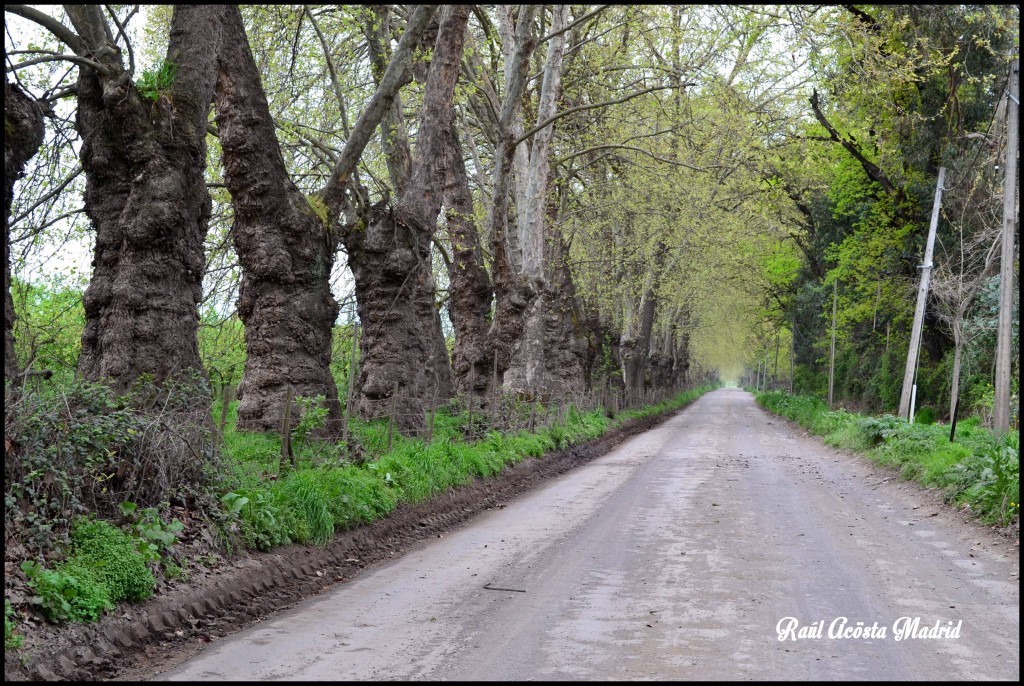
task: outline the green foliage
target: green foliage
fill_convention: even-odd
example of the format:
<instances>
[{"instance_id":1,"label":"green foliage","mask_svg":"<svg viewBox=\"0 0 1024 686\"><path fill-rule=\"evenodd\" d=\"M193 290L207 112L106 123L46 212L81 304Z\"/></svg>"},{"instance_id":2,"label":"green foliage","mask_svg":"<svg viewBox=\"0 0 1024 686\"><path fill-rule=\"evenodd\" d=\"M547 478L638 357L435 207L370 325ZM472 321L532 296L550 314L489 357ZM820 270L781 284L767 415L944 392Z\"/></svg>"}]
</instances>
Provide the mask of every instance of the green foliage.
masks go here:
<instances>
[{"instance_id":1,"label":"green foliage","mask_svg":"<svg viewBox=\"0 0 1024 686\"><path fill-rule=\"evenodd\" d=\"M603 435L612 424L600 411L581 413L571 406L565 413L565 420L542 428L532 434L522 431L512 436L489 430L481 439L470 443L459 440L466 417L439 413L435 423L435 440L427 447L422 440L395 434L391 451L384 454L386 426L383 422L352 422L354 438L381 456L363 465L328 463L314 465L314 448L299 455L299 468L277 479L267 479L277 458L272 434L249 434L249 442L239 444L229 434L226 441L233 464L245 466L229 474L225 483L230 489L221 499L232 532L240 536L245 546L265 550L293 542L326 545L334 532L372 521L393 511L399 502L417 503L474 478L494 476L510 464ZM690 391L652 407L632 409L621 415L616 423L678 408L711 389L707 387Z\"/></svg>"},{"instance_id":2,"label":"green foliage","mask_svg":"<svg viewBox=\"0 0 1024 686\"><path fill-rule=\"evenodd\" d=\"M1019 518L1020 502L1019 475L1019 432L1009 432L1001 440L989 442L955 467L954 480L955 487L954 496L956 500L965 502L981 512L986 520L1005 525L1015 518Z\"/></svg>"},{"instance_id":3,"label":"green foliage","mask_svg":"<svg viewBox=\"0 0 1024 686\"><path fill-rule=\"evenodd\" d=\"M10 601L5 598L5 619L4 623L5 643L4 641L5 650L16 650L20 648L25 637L14 633L16 629L16 620L14 611Z\"/></svg>"},{"instance_id":4,"label":"green foliage","mask_svg":"<svg viewBox=\"0 0 1024 686\"><path fill-rule=\"evenodd\" d=\"M293 440L297 446L304 446L307 442L307 438L310 433L324 426L329 412L325 402L325 396L319 395L312 398L296 396L295 401L299 407L300 419L292 430Z\"/></svg>"},{"instance_id":5,"label":"green foliage","mask_svg":"<svg viewBox=\"0 0 1024 686\"><path fill-rule=\"evenodd\" d=\"M146 561L159 561L164 554L176 543L178 534L184 529L184 525L176 518L169 523L162 520L156 508L144 508L140 510L136 504L128 501L119 504L122 515L129 520L138 537L137 544L137 549Z\"/></svg>"},{"instance_id":6,"label":"green foliage","mask_svg":"<svg viewBox=\"0 0 1024 686\"><path fill-rule=\"evenodd\" d=\"M239 518L237 529L247 547L262 550L267 550L280 545L285 545L292 542L289 532L285 526L280 507L272 493L265 489L238 489L225 495L222 499Z\"/></svg>"},{"instance_id":7,"label":"green foliage","mask_svg":"<svg viewBox=\"0 0 1024 686\"><path fill-rule=\"evenodd\" d=\"M327 504L327 495L316 473L311 471L302 471L292 474L275 485L275 490L290 509L294 509L297 516L304 520L305 526L295 532L296 539L302 543L311 542L318 546L326 546L334 532L333 519Z\"/></svg>"},{"instance_id":8,"label":"green foliage","mask_svg":"<svg viewBox=\"0 0 1024 686\"><path fill-rule=\"evenodd\" d=\"M922 424L935 424L935 412L934 408L928 406L924 406L914 412L914 419L915 423Z\"/></svg>"},{"instance_id":9,"label":"green foliage","mask_svg":"<svg viewBox=\"0 0 1024 686\"><path fill-rule=\"evenodd\" d=\"M15 350L20 368L47 369L52 371L56 382L69 381L74 375L81 346L81 338L84 327L85 317L81 290L68 284L66 279L56 278L44 283L27 283L13 276L11 286L11 295L18 317L14 323Z\"/></svg>"},{"instance_id":10,"label":"green foliage","mask_svg":"<svg viewBox=\"0 0 1024 686\"><path fill-rule=\"evenodd\" d=\"M30 392L5 395L5 435L9 442L5 470L5 515L9 536L40 554L50 551L60 552L73 517L91 512L108 517L117 516L119 504L129 497L142 506L152 507L208 480L209 452L208 391L202 379L182 380L155 385L142 380L127 394L118 396L107 386L79 380L66 384L49 385Z\"/></svg>"},{"instance_id":11,"label":"green foliage","mask_svg":"<svg viewBox=\"0 0 1024 686\"><path fill-rule=\"evenodd\" d=\"M74 523L71 530L72 556L67 563L89 569L98 581L108 589L110 599L115 602L122 600L141 600L151 596L156 580L146 565L146 560L139 551L135 540L129 534L105 521L81 518Z\"/></svg>"},{"instance_id":12,"label":"green foliage","mask_svg":"<svg viewBox=\"0 0 1024 686\"><path fill-rule=\"evenodd\" d=\"M29 602L38 606L46 618L54 622L75 621L79 622L96 621L104 611L113 608L108 589L98 580L95 573L87 567L67 562L54 570L48 570L34 561L26 561L21 564L21 569L27 577L29 586L36 595L31 598Z\"/></svg>"},{"instance_id":13,"label":"green foliage","mask_svg":"<svg viewBox=\"0 0 1024 686\"><path fill-rule=\"evenodd\" d=\"M141 96L145 99L155 102L161 97L167 95L175 79L177 67L173 62L162 61L154 71L144 71L139 79L135 84Z\"/></svg>"},{"instance_id":14,"label":"green foliage","mask_svg":"<svg viewBox=\"0 0 1024 686\"><path fill-rule=\"evenodd\" d=\"M216 388L228 385L236 385L240 380L244 366L245 355L244 327L236 313L224 319L213 310L203 311L197 335L200 355L204 368L209 374Z\"/></svg>"}]
</instances>

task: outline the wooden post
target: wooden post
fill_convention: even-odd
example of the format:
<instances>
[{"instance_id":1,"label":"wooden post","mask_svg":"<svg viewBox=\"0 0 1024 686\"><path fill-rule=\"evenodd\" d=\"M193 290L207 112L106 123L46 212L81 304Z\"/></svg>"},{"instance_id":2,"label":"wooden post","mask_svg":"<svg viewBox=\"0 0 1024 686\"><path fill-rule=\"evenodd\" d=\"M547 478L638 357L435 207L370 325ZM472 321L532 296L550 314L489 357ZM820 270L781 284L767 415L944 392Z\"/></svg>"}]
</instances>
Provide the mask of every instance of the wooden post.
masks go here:
<instances>
[{"instance_id":1,"label":"wooden post","mask_svg":"<svg viewBox=\"0 0 1024 686\"><path fill-rule=\"evenodd\" d=\"M528 424L528 428L531 433L534 429L534 425L536 404L536 400L531 400L530 404L530 408Z\"/></svg>"},{"instance_id":2,"label":"wooden post","mask_svg":"<svg viewBox=\"0 0 1024 686\"><path fill-rule=\"evenodd\" d=\"M290 441L291 421L291 403L293 394L293 390L290 385L287 390L284 405L281 432L281 453L278 473L280 474L284 467L286 460L294 466L294 457L292 453Z\"/></svg>"},{"instance_id":3,"label":"wooden post","mask_svg":"<svg viewBox=\"0 0 1024 686\"><path fill-rule=\"evenodd\" d=\"M352 341L349 370L349 377L344 419L342 442L347 444L349 432L350 413L354 392L354 388L356 380L356 361L358 342L358 325L353 325Z\"/></svg>"},{"instance_id":4,"label":"wooden post","mask_svg":"<svg viewBox=\"0 0 1024 686\"><path fill-rule=\"evenodd\" d=\"M468 430L468 440L473 440L473 405L475 377L474 371L474 367L471 363L469 374L469 383L467 393Z\"/></svg>"},{"instance_id":5,"label":"wooden post","mask_svg":"<svg viewBox=\"0 0 1024 686\"><path fill-rule=\"evenodd\" d=\"M796 310L794 305L793 325L791 331L791 363L789 391L791 395L795 393L795 348L796 326Z\"/></svg>"},{"instance_id":6,"label":"wooden post","mask_svg":"<svg viewBox=\"0 0 1024 686\"><path fill-rule=\"evenodd\" d=\"M833 298L832 329L830 359L828 391L828 405L831 410L833 405L834 371L835 346L836 334L837 295L837 286L838 280L834 280Z\"/></svg>"},{"instance_id":7,"label":"wooden post","mask_svg":"<svg viewBox=\"0 0 1024 686\"><path fill-rule=\"evenodd\" d=\"M776 347L773 374L772 391L778 386L778 365L780 342L780 334L777 330L776 341Z\"/></svg>"},{"instance_id":8,"label":"wooden post","mask_svg":"<svg viewBox=\"0 0 1024 686\"><path fill-rule=\"evenodd\" d=\"M432 443L432 437L434 430L436 413L437 391L437 385L435 384L433 391L430 409L430 420L428 426L428 430L426 444L428 448Z\"/></svg>"},{"instance_id":9,"label":"wooden post","mask_svg":"<svg viewBox=\"0 0 1024 686\"><path fill-rule=\"evenodd\" d=\"M876 280L876 299L873 312L873 322L872 331L875 331L877 326L877 315L878 307L880 303L880 280Z\"/></svg>"},{"instance_id":10,"label":"wooden post","mask_svg":"<svg viewBox=\"0 0 1024 686\"><path fill-rule=\"evenodd\" d=\"M1007 144L1005 166L1002 245L1000 269L1000 282L994 389L993 428L995 435L999 436L1009 431L1011 364L1012 307L1014 290L1013 281L1014 235L1016 228L1017 162L1018 148L1019 100L1019 60L1013 60L1009 79L1006 117L1007 125Z\"/></svg>"},{"instance_id":11,"label":"wooden post","mask_svg":"<svg viewBox=\"0 0 1024 686\"><path fill-rule=\"evenodd\" d=\"M958 410L960 402L959 396L954 406L953 413L951 419L951 429L949 438L949 442L954 442L955 433L956 429L957 419Z\"/></svg>"},{"instance_id":12,"label":"wooden post","mask_svg":"<svg viewBox=\"0 0 1024 686\"><path fill-rule=\"evenodd\" d=\"M499 416L498 407L498 400L499 396L498 391L498 371L497 367L498 361L498 352L496 348L493 352L492 389L492 427L496 428Z\"/></svg>"},{"instance_id":13,"label":"wooden post","mask_svg":"<svg viewBox=\"0 0 1024 686\"><path fill-rule=\"evenodd\" d=\"M399 390L399 383L396 381L394 385L390 412L387 439L387 452L390 452L392 448L393 430L397 405L397 398Z\"/></svg>"},{"instance_id":14,"label":"wooden post","mask_svg":"<svg viewBox=\"0 0 1024 686\"><path fill-rule=\"evenodd\" d=\"M928 237L926 246L914 317L899 406L899 416L911 419L911 396L914 391L919 351L921 342L926 303L932 265L933 249L940 210L945 172L945 168L940 166Z\"/></svg>"},{"instance_id":15,"label":"wooden post","mask_svg":"<svg viewBox=\"0 0 1024 686\"><path fill-rule=\"evenodd\" d=\"M215 435L215 450L222 447L224 441L226 424L228 412L228 408L233 399L233 384L224 384L222 396L222 404L218 429Z\"/></svg>"}]
</instances>

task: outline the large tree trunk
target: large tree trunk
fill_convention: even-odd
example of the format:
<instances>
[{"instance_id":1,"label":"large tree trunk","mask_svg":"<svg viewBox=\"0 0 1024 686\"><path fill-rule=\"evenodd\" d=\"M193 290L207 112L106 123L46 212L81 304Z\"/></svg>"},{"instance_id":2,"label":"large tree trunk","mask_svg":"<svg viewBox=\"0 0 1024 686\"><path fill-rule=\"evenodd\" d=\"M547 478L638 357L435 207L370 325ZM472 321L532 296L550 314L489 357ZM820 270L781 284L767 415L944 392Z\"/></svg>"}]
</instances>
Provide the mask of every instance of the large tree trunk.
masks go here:
<instances>
[{"instance_id":1,"label":"large tree trunk","mask_svg":"<svg viewBox=\"0 0 1024 686\"><path fill-rule=\"evenodd\" d=\"M317 201L309 201L288 177L265 95L237 7L226 9L224 41L216 93L216 114L225 169L225 183L232 196L234 211L233 237L243 272L238 305L239 316L244 324L247 356L239 391L238 428L245 430L270 430L279 429L288 390L305 397L324 396L328 407L327 436L341 429L341 412L337 389L329 370L332 327L340 309L329 287L337 242Z\"/></svg>"},{"instance_id":2,"label":"large tree trunk","mask_svg":"<svg viewBox=\"0 0 1024 686\"><path fill-rule=\"evenodd\" d=\"M587 365L588 343L582 304L577 296L568 261L568 250L559 234L551 240L546 260L547 268L546 288L540 300L543 308L545 331L545 349L543 356L546 378L550 392L564 397L583 393L589 385L586 369Z\"/></svg>"},{"instance_id":3,"label":"large tree trunk","mask_svg":"<svg viewBox=\"0 0 1024 686\"><path fill-rule=\"evenodd\" d=\"M523 208L519 208L522 263L517 285L520 290L529 288L519 335L513 338L510 364L503 376L506 389L522 393L550 387L545 351L551 342L545 331L547 318L557 327L558 315L546 312L550 289L545 277L546 234L544 224L547 206L549 168L548 155L554 132L553 123L535 133L531 148ZM558 33L549 41L539 99L537 119L539 125L554 115L561 92L562 65L567 37L563 30L568 20L568 5L556 5L553 10L552 33ZM568 344L566 340L556 340L555 345ZM565 370L557 369L557 375L562 378ZM556 384L551 390L565 391Z\"/></svg>"},{"instance_id":4,"label":"large tree trunk","mask_svg":"<svg viewBox=\"0 0 1024 686\"><path fill-rule=\"evenodd\" d=\"M447 168L453 164L454 150L449 140L454 120L453 100L469 12L469 6L459 5L444 9L426 83L418 140L408 182L392 208L386 199L374 207L365 231L347 230L344 239L355 281L357 308L364 329L357 409L365 417L383 416L394 403L398 428L410 432L422 429L426 410L432 398L446 399L452 395L451 368L444 345L433 285L431 254L431 241L436 229Z\"/></svg>"},{"instance_id":5,"label":"large tree trunk","mask_svg":"<svg viewBox=\"0 0 1024 686\"><path fill-rule=\"evenodd\" d=\"M493 358L488 334L489 324L488 319L493 299L493 291L490 279L484 266L483 250L480 244L479 233L473 221L473 202L459 140L453 127L448 140L451 149L449 163L445 167L446 174L443 201L451 249L451 263L449 267L449 314L453 325L455 342L452 363L455 387L462 393L477 391L468 387L472 375L475 388L483 385L484 397L490 396L493 373Z\"/></svg>"},{"instance_id":6,"label":"large tree trunk","mask_svg":"<svg viewBox=\"0 0 1024 686\"><path fill-rule=\"evenodd\" d=\"M4 278L5 300L5 333L4 338L5 380L14 382L19 370L14 348L13 326L16 316L11 295L10 232L9 222L15 182L23 176L25 164L36 154L43 142L45 131L43 119L43 108L17 86L5 81L4 95L5 125L4 145L5 149L5 271Z\"/></svg>"},{"instance_id":7,"label":"large tree trunk","mask_svg":"<svg viewBox=\"0 0 1024 686\"><path fill-rule=\"evenodd\" d=\"M77 129L82 136L81 159L86 175L85 210L96 231L92 281L84 294L85 322L79 368L86 378L108 380L117 390L124 390L142 374L151 374L158 382L189 369L201 369L196 333L204 267L203 243L212 206L204 183L206 124L216 76L216 54L221 39L221 7L175 6L166 61L177 68L172 85L154 100L144 98L103 35L105 23L98 6L69 6L68 11L78 33L92 47L104 73L79 66Z\"/></svg>"}]
</instances>

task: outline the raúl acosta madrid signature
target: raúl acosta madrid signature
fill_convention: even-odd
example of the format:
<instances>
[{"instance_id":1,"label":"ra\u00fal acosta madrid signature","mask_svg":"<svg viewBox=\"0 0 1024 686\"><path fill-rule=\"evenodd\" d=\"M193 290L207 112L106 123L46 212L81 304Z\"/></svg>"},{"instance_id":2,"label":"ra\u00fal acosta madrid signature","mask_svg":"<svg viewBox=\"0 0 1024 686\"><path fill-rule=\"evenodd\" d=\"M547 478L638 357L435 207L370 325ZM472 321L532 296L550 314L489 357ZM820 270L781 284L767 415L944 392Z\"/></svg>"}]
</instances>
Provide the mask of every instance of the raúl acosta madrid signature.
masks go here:
<instances>
[{"instance_id":1,"label":"ra\u00fal acosta madrid signature","mask_svg":"<svg viewBox=\"0 0 1024 686\"><path fill-rule=\"evenodd\" d=\"M876 621L869 625L862 621L850 621L846 616L839 616L827 623L825 618L809 624L801 625L796 617L784 617L775 625L778 641L795 641L809 639L887 639L891 636L894 641L913 639L959 639L963 620L958 620L954 626L953 620L937 620L933 623L927 623L919 617L901 617L894 621L891 626L881 625Z\"/></svg>"}]
</instances>

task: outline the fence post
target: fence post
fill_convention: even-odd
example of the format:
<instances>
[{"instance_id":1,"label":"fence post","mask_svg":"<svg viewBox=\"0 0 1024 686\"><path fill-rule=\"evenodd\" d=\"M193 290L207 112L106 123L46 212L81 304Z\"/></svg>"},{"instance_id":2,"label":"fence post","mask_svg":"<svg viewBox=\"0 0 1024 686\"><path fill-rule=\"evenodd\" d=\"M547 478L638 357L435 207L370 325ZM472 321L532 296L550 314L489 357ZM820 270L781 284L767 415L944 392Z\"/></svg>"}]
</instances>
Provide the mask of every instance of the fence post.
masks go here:
<instances>
[{"instance_id":1,"label":"fence post","mask_svg":"<svg viewBox=\"0 0 1024 686\"><path fill-rule=\"evenodd\" d=\"M217 432L214 437L215 443L215 450L223 446L224 438L229 403L233 400L233 384L224 384L222 396L222 404L219 423Z\"/></svg>"},{"instance_id":2,"label":"fence post","mask_svg":"<svg viewBox=\"0 0 1024 686\"><path fill-rule=\"evenodd\" d=\"M284 466L286 458L294 467L294 457L292 453L290 441L291 422L291 403L293 392L293 388L289 386L286 393L282 422L281 433L281 453L278 473L280 474Z\"/></svg>"},{"instance_id":3,"label":"fence post","mask_svg":"<svg viewBox=\"0 0 1024 686\"><path fill-rule=\"evenodd\" d=\"M432 437L434 430L436 411L437 389L437 385L435 384L432 396L430 411L430 418L426 444L428 448L432 443Z\"/></svg>"},{"instance_id":4,"label":"fence post","mask_svg":"<svg viewBox=\"0 0 1024 686\"><path fill-rule=\"evenodd\" d=\"M498 371L497 367L498 361L498 352L496 348L493 352L493 364L492 387L492 427L497 428L497 424L499 415L498 406L498 400L499 396L498 391Z\"/></svg>"},{"instance_id":5,"label":"fence post","mask_svg":"<svg viewBox=\"0 0 1024 686\"><path fill-rule=\"evenodd\" d=\"M344 419L342 442L347 445L349 432L350 414L356 377L356 358L358 342L358 326L354 325L353 329L350 361L349 370L349 377Z\"/></svg>"},{"instance_id":6,"label":"fence post","mask_svg":"<svg viewBox=\"0 0 1024 686\"><path fill-rule=\"evenodd\" d=\"M473 405L475 377L473 364L471 363L469 374L469 384L467 390L467 401L468 423L468 440L472 442L473 436Z\"/></svg>"},{"instance_id":7,"label":"fence post","mask_svg":"<svg viewBox=\"0 0 1024 686\"><path fill-rule=\"evenodd\" d=\"M393 427L394 427L398 393L399 389L399 383L396 381L394 385L389 421L387 439L387 452L391 451L392 447Z\"/></svg>"}]
</instances>

